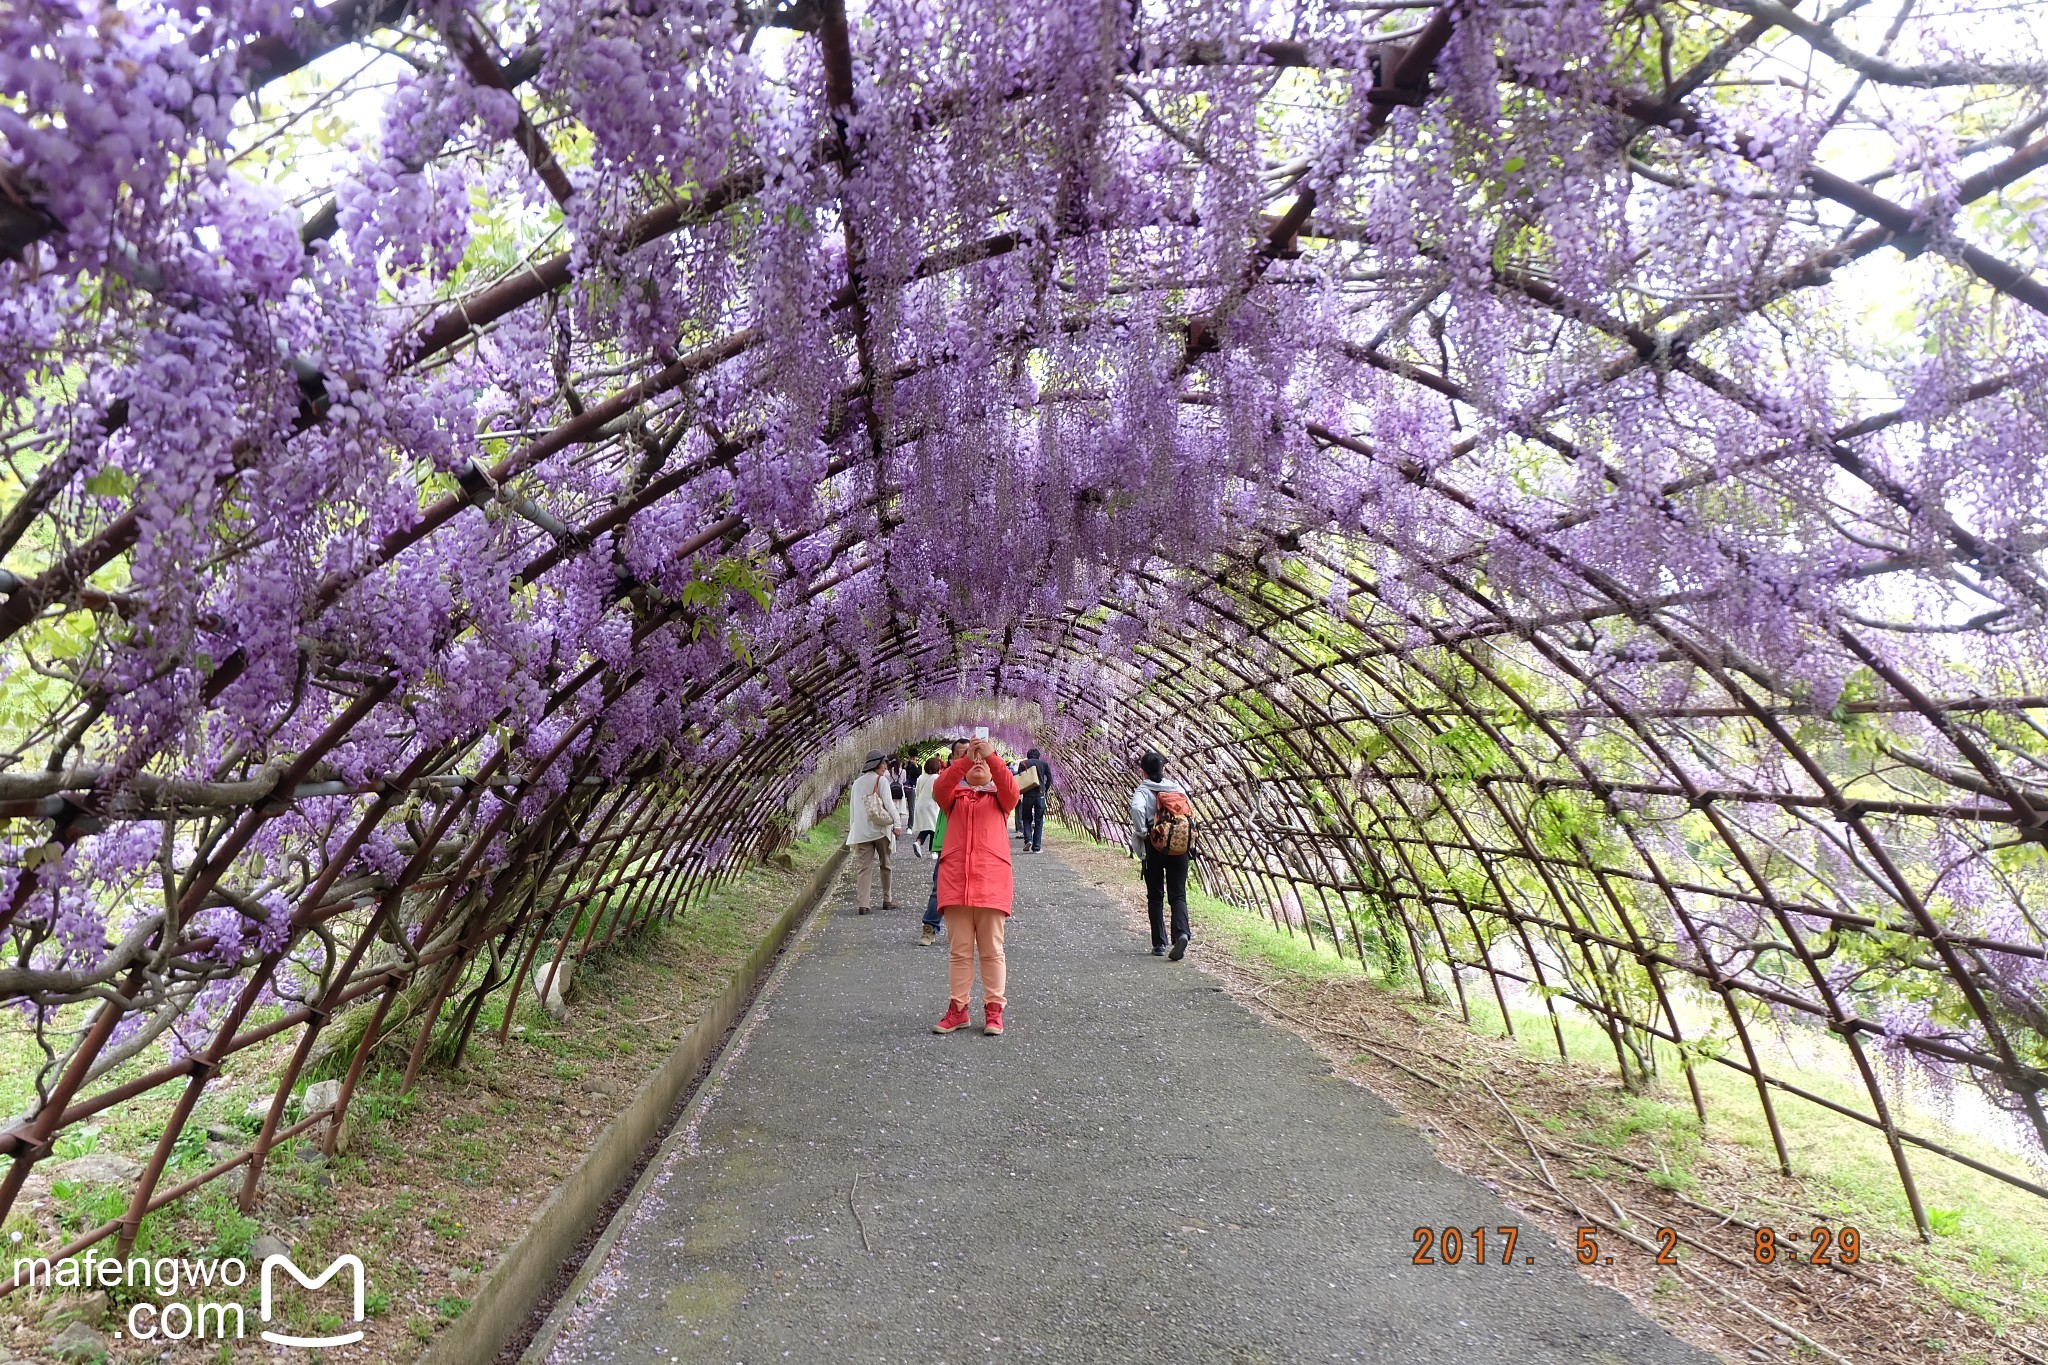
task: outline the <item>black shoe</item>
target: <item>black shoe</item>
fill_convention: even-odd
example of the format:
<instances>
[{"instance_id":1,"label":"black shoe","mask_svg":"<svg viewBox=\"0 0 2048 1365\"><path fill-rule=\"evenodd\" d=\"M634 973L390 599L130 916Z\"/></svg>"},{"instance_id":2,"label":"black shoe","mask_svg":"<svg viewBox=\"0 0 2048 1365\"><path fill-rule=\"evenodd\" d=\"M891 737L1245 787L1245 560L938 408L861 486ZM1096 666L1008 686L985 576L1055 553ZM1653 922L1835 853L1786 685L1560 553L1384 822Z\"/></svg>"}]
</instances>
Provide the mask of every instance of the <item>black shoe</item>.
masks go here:
<instances>
[{"instance_id":1,"label":"black shoe","mask_svg":"<svg viewBox=\"0 0 2048 1365\"><path fill-rule=\"evenodd\" d=\"M1165 956L1167 953L1167 948L1163 945L1154 944L1151 949L1151 955L1156 956Z\"/></svg>"},{"instance_id":2,"label":"black shoe","mask_svg":"<svg viewBox=\"0 0 2048 1365\"><path fill-rule=\"evenodd\" d=\"M1171 951L1167 954L1170 960L1179 961L1184 957L1190 941L1188 936L1182 935L1174 940Z\"/></svg>"}]
</instances>

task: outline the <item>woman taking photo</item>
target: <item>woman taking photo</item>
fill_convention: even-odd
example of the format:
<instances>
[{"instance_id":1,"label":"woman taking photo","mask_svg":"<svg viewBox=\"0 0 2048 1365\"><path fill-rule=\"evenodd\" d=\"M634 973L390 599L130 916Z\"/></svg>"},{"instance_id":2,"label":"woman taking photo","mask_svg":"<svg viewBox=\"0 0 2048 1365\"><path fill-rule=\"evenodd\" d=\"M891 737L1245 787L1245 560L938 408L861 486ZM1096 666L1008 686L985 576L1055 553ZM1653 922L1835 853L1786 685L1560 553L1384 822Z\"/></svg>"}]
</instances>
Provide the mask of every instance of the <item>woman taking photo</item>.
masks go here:
<instances>
[{"instance_id":1,"label":"woman taking photo","mask_svg":"<svg viewBox=\"0 0 2048 1365\"><path fill-rule=\"evenodd\" d=\"M945 921L950 951L949 1005L934 1031L947 1034L967 1025L977 954L983 988L985 1035L1002 1034L1005 997L1004 929L1012 908L1013 884L1007 817L1020 801L1015 777L995 755L995 744L984 736L976 738L938 777L933 792L937 806L946 813L947 833L937 878L937 899Z\"/></svg>"}]
</instances>

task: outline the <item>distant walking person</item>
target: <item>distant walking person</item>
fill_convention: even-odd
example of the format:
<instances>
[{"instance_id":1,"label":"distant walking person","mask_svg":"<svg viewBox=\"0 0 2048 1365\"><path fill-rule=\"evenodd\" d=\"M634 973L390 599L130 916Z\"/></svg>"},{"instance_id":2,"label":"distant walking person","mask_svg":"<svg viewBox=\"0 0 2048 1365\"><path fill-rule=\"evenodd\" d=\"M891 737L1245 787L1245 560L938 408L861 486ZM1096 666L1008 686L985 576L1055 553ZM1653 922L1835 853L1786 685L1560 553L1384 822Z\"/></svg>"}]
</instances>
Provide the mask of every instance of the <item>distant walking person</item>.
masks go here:
<instances>
[{"instance_id":1,"label":"distant walking person","mask_svg":"<svg viewBox=\"0 0 2048 1365\"><path fill-rule=\"evenodd\" d=\"M932 889L921 927L920 946L928 946L934 943L940 930L944 925L939 903L939 862L943 860L943 848L947 827L947 812L934 795L934 805L937 809L933 830L929 841L935 862ZM969 748L969 741L957 740L951 745L950 760L958 760ZM944 771L945 764L940 764L940 772Z\"/></svg>"},{"instance_id":2,"label":"distant walking person","mask_svg":"<svg viewBox=\"0 0 2048 1365\"><path fill-rule=\"evenodd\" d=\"M883 910L896 908L891 895L891 863L895 837L900 831L884 753L871 749L864 759L862 771L852 785L847 840L857 864L858 913L864 915L870 911L870 886L878 868Z\"/></svg>"},{"instance_id":3,"label":"distant walking person","mask_svg":"<svg viewBox=\"0 0 2048 1365\"><path fill-rule=\"evenodd\" d=\"M914 795L914 780L909 762L899 757L889 761L892 800L896 808L898 830L908 830L912 822L911 802Z\"/></svg>"},{"instance_id":4,"label":"distant walking person","mask_svg":"<svg viewBox=\"0 0 2048 1365\"><path fill-rule=\"evenodd\" d=\"M935 755L927 760L914 788L911 832L913 839L913 850L920 859L931 850L933 836L941 816L933 792L937 777L944 769L945 763Z\"/></svg>"},{"instance_id":5,"label":"distant walking person","mask_svg":"<svg viewBox=\"0 0 2048 1365\"><path fill-rule=\"evenodd\" d=\"M1145 778L1133 792L1130 804L1134 849L1142 857L1153 955L1183 959L1191 938L1186 896L1186 883L1192 836L1192 809L1185 788L1177 781L1165 777L1165 758L1157 752L1146 752L1139 761ZM1170 951L1164 909L1171 904L1171 942Z\"/></svg>"},{"instance_id":6,"label":"distant walking person","mask_svg":"<svg viewBox=\"0 0 2048 1365\"><path fill-rule=\"evenodd\" d=\"M1020 799L1015 777L996 755L991 740L977 738L948 767L935 785L935 797L948 818L948 836L938 871L938 899L944 913L950 947L949 1002L945 1015L933 1026L936 1033L952 1033L967 1024L977 954L983 990L985 1034L998 1035L1004 1031L1006 968L1003 933L1013 904L1013 874L1005 821Z\"/></svg>"},{"instance_id":7,"label":"distant walking person","mask_svg":"<svg viewBox=\"0 0 2048 1365\"><path fill-rule=\"evenodd\" d=\"M1021 778L1027 769L1036 772L1037 782L1021 790L1017 816L1018 828L1024 842L1024 851L1036 853L1042 850L1046 800L1052 781L1052 771L1048 762L1042 758L1039 749L1031 748L1016 772Z\"/></svg>"}]
</instances>

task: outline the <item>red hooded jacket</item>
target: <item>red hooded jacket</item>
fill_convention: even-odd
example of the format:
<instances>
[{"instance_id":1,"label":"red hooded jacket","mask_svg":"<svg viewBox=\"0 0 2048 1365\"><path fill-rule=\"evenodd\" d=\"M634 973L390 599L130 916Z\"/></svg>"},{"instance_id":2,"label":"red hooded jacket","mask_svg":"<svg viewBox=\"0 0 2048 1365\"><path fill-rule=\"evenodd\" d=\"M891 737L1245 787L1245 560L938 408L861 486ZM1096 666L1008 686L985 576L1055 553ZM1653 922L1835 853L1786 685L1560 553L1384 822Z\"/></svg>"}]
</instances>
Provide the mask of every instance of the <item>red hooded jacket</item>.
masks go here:
<instances>
[{"instance_id":1,"label":"red hooded jacket","mask_svg":"<svg viewBox=\"0 0 2048 1365\"><path fill-rule=\"evenodd\" d=\"M971 758L963 754L938 777L933 790L934 801L947 813L946 835L938 872L938 906L980 906L1011 914L1013 897L1013 871L1007 817L1021 797L1014 776L998 756L990 756L988 764L995 791L973 791L962 786L966 772L973 766Z\"/></svg>"}]
</instances>

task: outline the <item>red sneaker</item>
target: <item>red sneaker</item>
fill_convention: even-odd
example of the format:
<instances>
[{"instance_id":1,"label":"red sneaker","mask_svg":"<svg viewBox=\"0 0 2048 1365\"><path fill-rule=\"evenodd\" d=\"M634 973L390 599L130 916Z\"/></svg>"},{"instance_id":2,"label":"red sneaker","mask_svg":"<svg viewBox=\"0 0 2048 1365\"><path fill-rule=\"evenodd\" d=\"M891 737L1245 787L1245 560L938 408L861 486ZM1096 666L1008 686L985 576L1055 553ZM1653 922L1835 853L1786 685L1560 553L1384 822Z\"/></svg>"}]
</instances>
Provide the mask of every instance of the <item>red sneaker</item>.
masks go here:
<instances>
[{"instance_id":1,"label":"red sneaker","mask_svg":"<svg viewBox=\"0 0 2048 1365\"><path fill-rule=\"evenodd\" d=\"M943 1018L933 1026L933 1032L941 1034L949 1034L967 1025L969 1021L969 1009L966 1001L949 1001L949 1007ZM1001 1012L998 1008L998 1019Z\"/></svg>"},{"instance_id":2,"label":"red sneaker","mask_svg":"<svg viewBox=\"0 0 2048 1365\"><path fill-rule=\"evenodd\" d=\"M1003 1014L1004 1006L1000 1004L985 1004L983 1032L987 1035L999 1035L1003 1033Z\"/></svg>"}]
</instances>

